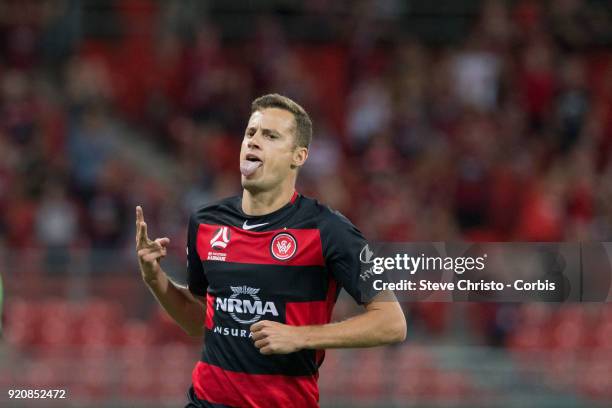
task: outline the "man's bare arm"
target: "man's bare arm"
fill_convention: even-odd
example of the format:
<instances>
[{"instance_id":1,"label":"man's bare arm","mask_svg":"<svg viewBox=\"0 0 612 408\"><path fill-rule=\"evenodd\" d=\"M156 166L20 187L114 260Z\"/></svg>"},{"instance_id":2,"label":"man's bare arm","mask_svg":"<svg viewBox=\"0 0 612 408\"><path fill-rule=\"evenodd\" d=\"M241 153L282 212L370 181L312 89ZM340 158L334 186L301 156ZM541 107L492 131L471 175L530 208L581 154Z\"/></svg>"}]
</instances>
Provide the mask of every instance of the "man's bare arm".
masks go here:
<instances>
[{"instance_id":1,"label":"man's bare arm","mask_svg":"<svg viewBox=\"0 0 612 408\"><path fill-rule=\"evenodd\" d=\"M167 237L150 240L147 235L147 226L144 220L143 210L139 205L136 209L136 247L141 274L144 281L160 304L185 332L191 336L201 336L204 332L205 307L203 302L193 296L188 289L174 284L168 277L161 267L159 261L168 253L166 248L170 241Z\"/></svg>"},{"instance_id":2,"label":"man's bare arm","mask_svg":"<svg viewBox=\"0 0 612 408\"><path fill-rule=\"evenodd\" d=\"M173 283L161 269L159 277L155 280L149 282L145 281L150 290L164 309L189 336L202 336L204 332L205 306L204 303L194 297L187 288L183 288Z\"/></svg>"},{"instance_id":3,"label":"man's bare arm","mask_svg":"<svg viewBox=\"0 0 612 408\"><path fill-rule=\"evenodd\" d=\"M375 301L366 305L366 312L340 322L317 326L304 326L303 348L311 349L366 347L379 346L404 341L406 336L406 321L402 310L397 302Z\"/></svg>"},{"instance_id":4,"label":"man's bare arm","mask_svg":"<svg viewBox=\"0 0 612 408\"><path fill-rule=\"evenodd\" d=\"M406 321L400 306L390 293L381 293L375 300L365 306L366 312L341 322L311 326L291 326L276 322L268 321L260 321L251 326L255 345L262 354L285 354L304 349L371 347L400 342L406 338Z\"/></svg>"}]
</instances>

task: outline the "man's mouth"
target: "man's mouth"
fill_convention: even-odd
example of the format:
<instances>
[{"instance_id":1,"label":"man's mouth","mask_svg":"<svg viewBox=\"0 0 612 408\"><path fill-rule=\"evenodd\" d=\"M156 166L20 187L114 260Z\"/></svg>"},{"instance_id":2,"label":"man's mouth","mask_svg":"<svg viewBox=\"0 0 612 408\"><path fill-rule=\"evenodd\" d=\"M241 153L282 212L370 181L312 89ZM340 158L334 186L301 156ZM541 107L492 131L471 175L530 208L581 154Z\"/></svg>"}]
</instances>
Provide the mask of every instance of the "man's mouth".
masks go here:
<instances>
[{"instance_id":1,"label":"man's mouth","mask_svg":"<svg viewBox=\"0 0 612 408\"><path fill-rule=\"evenodd\" d=\"M264 162L257 156L250 153L245 156L245 160L242 160L240 164L240 169L243 176L248 177L252 175Z\"/></svg>"}]
</instances>

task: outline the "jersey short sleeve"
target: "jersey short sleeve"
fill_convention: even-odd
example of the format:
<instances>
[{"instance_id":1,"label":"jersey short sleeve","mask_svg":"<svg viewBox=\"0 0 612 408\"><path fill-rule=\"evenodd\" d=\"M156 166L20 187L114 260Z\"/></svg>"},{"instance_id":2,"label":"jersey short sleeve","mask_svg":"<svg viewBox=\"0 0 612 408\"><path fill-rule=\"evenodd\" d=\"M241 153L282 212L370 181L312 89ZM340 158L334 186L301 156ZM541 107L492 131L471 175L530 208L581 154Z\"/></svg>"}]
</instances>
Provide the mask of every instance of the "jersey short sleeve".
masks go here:
<instances>
[{"instance_id":1,"label":"jersey short sleeve","mask_svg":"<svg viewBox=\"0 0 612 408\"><path fill-rule=\"evenodd\" d=\"M373 287L370 281L361 278L361 270L360 253L367 244L367 242L363 235L347 218L338 212L331 212L331 218L323 230L324 253L326 264L332 275L336 280L351 296L358 304L362 304L370 302L378 293Z\"/></svg>"},{"instance_id":2,"label":"jersey short sleeve","mask_svg":"<svg viewBox=\"0 0 612 408\"><path fill-rule=\"evenodd\" d=\"M197 251L197 239L199 224L196 220L195 215L192 215L189 220L186 252L187 252L188 287L191 293L200 296L205 296L207 291L208 283L200 257Z\"/></svg>"}]
</instances>

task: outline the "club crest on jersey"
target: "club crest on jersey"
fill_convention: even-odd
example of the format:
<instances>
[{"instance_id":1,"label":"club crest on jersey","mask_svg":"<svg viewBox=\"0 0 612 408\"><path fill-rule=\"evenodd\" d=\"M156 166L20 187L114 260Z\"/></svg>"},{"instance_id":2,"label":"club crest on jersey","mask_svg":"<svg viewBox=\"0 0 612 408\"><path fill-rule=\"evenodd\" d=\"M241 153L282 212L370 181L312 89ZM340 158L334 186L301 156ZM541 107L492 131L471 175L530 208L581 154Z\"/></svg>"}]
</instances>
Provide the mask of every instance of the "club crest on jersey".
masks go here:
<instances>
[{"instance_id":1,"label":"club crest on jersey","mask_svg":"<svg viewBox=\"0 0 612 408\"><path fill-rule=\"evenodd\" d=\"M283 261L289 260L291 258L296 254L297 250L297 242L295 238L290 234L286 232L282 232L274 236L271 242L270 246L270 250L271 254L275 259Z\"/></svg>"}]
</instances>

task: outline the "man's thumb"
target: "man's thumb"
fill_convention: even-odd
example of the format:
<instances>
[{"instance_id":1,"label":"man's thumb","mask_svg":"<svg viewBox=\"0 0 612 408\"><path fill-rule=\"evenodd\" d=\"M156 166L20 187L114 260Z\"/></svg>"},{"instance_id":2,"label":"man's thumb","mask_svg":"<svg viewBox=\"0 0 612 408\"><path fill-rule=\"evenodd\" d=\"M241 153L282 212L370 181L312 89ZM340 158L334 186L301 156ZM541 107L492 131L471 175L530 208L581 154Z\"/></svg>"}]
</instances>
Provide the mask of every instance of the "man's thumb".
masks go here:
<instances>
[{"instance_id":1,"label":"man's thumb","mask_svg":"<svg viewBox=\"0 0 612 408\"><path fill-rule=\"evenodd\" d=\"M167 246L170 242L170 239L167 237L162 237L164 238L159 238L154 241L163 247Z\"/></svg>"}]
</instances>

